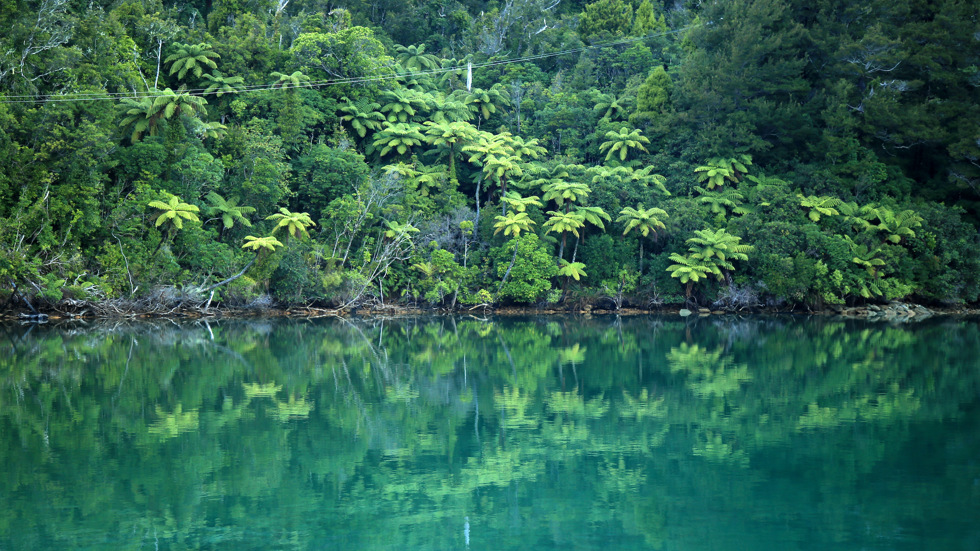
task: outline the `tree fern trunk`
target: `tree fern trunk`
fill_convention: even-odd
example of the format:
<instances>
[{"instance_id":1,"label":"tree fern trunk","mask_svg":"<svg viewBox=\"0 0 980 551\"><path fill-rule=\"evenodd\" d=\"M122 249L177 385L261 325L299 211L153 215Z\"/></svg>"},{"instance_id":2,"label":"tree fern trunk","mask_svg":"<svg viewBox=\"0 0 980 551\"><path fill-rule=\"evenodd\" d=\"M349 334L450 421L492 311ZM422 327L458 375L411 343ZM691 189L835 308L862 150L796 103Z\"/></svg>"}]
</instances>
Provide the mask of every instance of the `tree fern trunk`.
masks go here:
<instances>
[{"instance_id":1,"label":"tree fern trunk","mask_svg":"<svg viewBox=\"0 0 980 551\"><path fill-rule=\"evenodd\" d=\"M641 237L640 239L640 246L639 269L639 275L642 276L643 274L643 264L644 250L643 241Z\"/></svg>"},{"instance_id":2,"label":"tree fern trunk","mask_svg":"<svg viewBox=\"0 0 980 551\"><path fill-rule=\"evenodd\" d=\"M561 265L560 263L563 256L564 251L566 244L567 232L562 232L562 240L560 246L557 262L557 264L560 268Z\"/></svg>"}]
</instances>

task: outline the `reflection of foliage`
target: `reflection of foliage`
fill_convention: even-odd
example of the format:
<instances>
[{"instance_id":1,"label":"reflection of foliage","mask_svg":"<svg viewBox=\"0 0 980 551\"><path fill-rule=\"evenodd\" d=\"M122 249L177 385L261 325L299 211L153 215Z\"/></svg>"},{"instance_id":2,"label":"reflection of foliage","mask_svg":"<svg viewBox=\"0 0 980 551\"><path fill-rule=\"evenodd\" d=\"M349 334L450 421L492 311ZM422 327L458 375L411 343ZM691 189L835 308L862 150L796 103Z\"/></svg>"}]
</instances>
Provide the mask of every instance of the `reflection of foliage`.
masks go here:
<instances>
[{"instance_id":1,"label":"reflection of foliage","mask_svg":"<svg viewBox=\"0 0 980 551\"><path fill-rule=\"evenodd\" d=\"M866 504L861 520L881 531L893 526L893 511L865 500L861 484L883 460L895 461L911 442L913 422L954 418L980 392L980 375L970 362L980 351L977 325L957 322L909 327L854 326L834 321L759 320L722 323L597 319L587 320L378 319L244 322L232 321L67 329L10 327L0 352L0 456L7 469L0 492L11 497L0 519L0 547L33 548L8 528L16 521L26 538L58 529L62 548L85 547L78 533L100 531L139 510L143 516L126 535L130 547L200 545L194 534L219 528L233 534L247 523L260 533L282 525L262 512L278 507L309 536L297 536L301 545L339 530L401 535L421 526L439 547L454 547L442 532L462 509L490 530L508 523L516 497L529 507L554 502L568 504L547 514L546 521L578 535L578 524L622 522L617 531L661 542L667 521L711 495L722 509L742 508L773 468L758 456L779 457L781 483L796 491L782 471L805 470L807 481L839 497L813 514L829 522L839 522L839 508ZM885 489L907 497L901 507L939 508L934 514L953 514L935 498L956 491L961 474L908 486L890 482ZM359 549L383 546L367 534L354 536ZM976 449L962 439L942 450ZM343 518L322 514L325 507L345 510ZM237 548L257 545L228 536ZM767 496L765 503L777 507L788 504ZM105 479L105 465L113 465L114 478ZM78 510L74 517L52 512Z\"/></svg>"},{"instance_id":2,"label":"reflection of foliage","mask_svg":"<svg viewBox=\"0 0 980 551\"><path fill-rule=\"evenodd\" d=\"M897 384L892 386L884 393L872 396L868 395L859 396L847 401L836 407L821 407L814 403L809 404L805 412L800 416L798 424L800 429L824 429L837 427L843 424L861 421L874 421L879 420L886 421L911 418L921 406L921 400L914 396L914 391L910 390L902 391Z\"/></svg>"},{"instance_id":3,"label":"reflection of foliage","mask_svg":"<svg viewBox=\"0 0 980 551\"><path fill-rule=\"evenodd\" d=\"M681 343L679 347L673 348L667 356L672 372L685 372L688 376L688 386L699 396L722 396L738 390L744 382L751 380L751 376L746 366L733 365L731 358L724 355L722 350L709 351L696 344L690 346L686 343Z\"/></svg>"},{"instance_id":4,"label":"reflection of foliage","mask_svg":"<svg viewBox=\"0 0 980 551\"><path fill-rule=\"evenodd\" d=\"M589 419L597 419L602 417L608 412L609 408L608 402L600 396L596 398L586 401L577 391L573 392L553 392L546 400L547 408L557 414L569 416L582 417Z\"/></svg>"},{"instance_id":5,"label":"reflection of foliage","mask_svg":"<svg viewBox=\"0 0 980 551\"><path fill-rule=\"evenodd\" d=\"M624 391L624 402L621 406L619 412L620 417L640 420L648 417L655 418L662 418L666 416L666 409L663 398L654 400L649 395L647 389L643 388L635 399L627 392Z\"/></svg>"},{"instance_id":6,"label":"reflection of foliage","mask_svg":"<svg viewBox=\"0 0 980 551\"><path fill-rule=\"evenodd\" d=\"M277 400L276 402L277 416L279 420L284 422L293 419L298 419L307 418L314 406L303 397L298 398L291 396L285 402Z\"/></svg>"},{"instance_id":7,"label":"reflection of foliage","mask_svg":"<svg viewBox=\"0 0 980 551\"><path fill-rule=\"evenodd\" d=\"M274 398L282 389L282 385L278 385L275 383L262 384L256 383L244 383L242 385L245 395L248 399L257 398Z\"/></svg>"},{"instance_id":8,"label":"reflection of foliage","mask_svg":"<svg viewBox=\"0 0 980 551\"><path fill-rule=\"evenodd\" d=\"M159 419L147 427L148 434L163 440L176 437L185 432L195 431L198 429L199 415L197 410L183 411L181 404L178 404L173 413L168 413L164 411L158 406L156 408L156 415Z\"/></svg>"},{"instance_id":9,"label":"reflection of foliage","mask_svg":"<svg viewBox=\"0 0 980 551\"><path fill-rule=\"evenodd\" d=\"M708 430L699 441L695 443L693 450L693 454L711 461L736 465L742 467L747 467L749 463L749 459L745 450L737 448L735 444L731 442L726 442L722 435Z\"/></svg>"}]
</instances>

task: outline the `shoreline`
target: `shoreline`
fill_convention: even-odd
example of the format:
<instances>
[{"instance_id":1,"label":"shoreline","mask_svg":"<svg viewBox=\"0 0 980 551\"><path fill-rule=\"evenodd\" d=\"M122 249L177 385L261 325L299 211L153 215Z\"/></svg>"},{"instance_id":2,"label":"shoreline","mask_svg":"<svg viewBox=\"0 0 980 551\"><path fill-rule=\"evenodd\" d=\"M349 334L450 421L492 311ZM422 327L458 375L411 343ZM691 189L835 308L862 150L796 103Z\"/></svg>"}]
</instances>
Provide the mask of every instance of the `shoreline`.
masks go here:
<instances>
[{"instance_id":1,"label":"shoreline","mask_svg":"<svg viewBox=\"0 0 980 551\"><path fill-rule=\"evenodd\" d=\"M178 305L149 311L136 309L128 310L99 303L82 303L73 300L71 304L47 305L34 313L24 309L0 311L0 321L42 322L72 320L197 319L241 319L250 318L397 317L427 315L538 316L581 316L585 317L613 315L624 316L669 315L685 318L698 318L737 315L808 315L895 322L919 321L937 316L967 316L980 315L980 309L975 305L927 307L918 304L893 301L887 304L870 304L859 306L834 305L820 309L759 307L735 309L713 309L675 304L651 308L635 308L605 309L587 305L579 307L532 306L524 307L517 306L460 308L452 309L426 308L398 305L375 305L338 309L299 306L225 307L213 305L206 310L199 305Z\"/></svg>"}]
</instances>

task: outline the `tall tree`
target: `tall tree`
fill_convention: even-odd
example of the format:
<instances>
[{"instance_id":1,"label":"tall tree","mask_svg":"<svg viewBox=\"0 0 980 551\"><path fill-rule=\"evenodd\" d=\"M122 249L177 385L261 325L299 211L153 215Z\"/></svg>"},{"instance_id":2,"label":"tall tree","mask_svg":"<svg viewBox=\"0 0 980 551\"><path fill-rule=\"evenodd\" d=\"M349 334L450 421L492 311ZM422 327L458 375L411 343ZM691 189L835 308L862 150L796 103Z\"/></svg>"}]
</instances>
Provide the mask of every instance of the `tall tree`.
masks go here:
<instances>
[{"instance_id":1,"label":"tall tree","mask_svg":"<svg viewBox=\"0 0 980 551\"><path fill-rule=\"evenodd\" d=\"M449 179L457 184L456 158L458 151L468 143L476 139L478 135L475 127L467 122L448 122L438 123L427 120L426 141L431 145L445 148L448 154L449 162Z\"/></svg>"},{"instance_id":2,"label":"tall tree","mask_svg":"<svg viewBox=\"0 0 980 551\"><path fill-rule=\"evenodd\" d=\"M801 106L806 103L809 87L803 76L806 61L804 28L794 18L787 0L711 0L705 4L700 17L704 24L691 27L686 38L693 48L679 70L672 97L679 112L685 113L669 138L677 140L696 140L704 150L697 153L704 157L716 156L731 151L754 153L769 150L775 145L805 139L808 129Z\"/></svg>"},{"instance_id":3,"label":"tall tree","mask_svg":"<svg viewBox=\"0 0 980 551\"><path fill-rule=\"evenodd\" d=\"M585 5L585 11L580 14L578 32L585 39L592 39L615 38L627 35L631 30L633 19L633 8L629 2L622 0L599 0Z\"/></svg>"},{"instance_id":4,"label":"tall tree","mask_svg":"<svg viewBox=\"0 0 980 551\"><path fill-rule=\"evenodd\" d=\"M570 232L578 238L580 236L579 229L585 226L585 217L577 212L548 211L549 219L544 223L544 227L547 227L546 233L556 232L561 234L561 241L557 261L560 265L566 245L567 235Z\"/></svg>"},{"instance_id":5,"label":"tall tree","mask_svg":"<svg viewBox=\"0 0 980 551\"><path fill-rule=\"evenodd\" d=\"M651 232L656 240L658 229L665 229L665 225L660 219L669 217L663 209L652 207L645 210L642 203L637 208L625 207L621 212L616 222L625 222L624 236L635 229L642 235L639 241L640 248L639 271L642 274L644 252L642 238L646 238Z\"/></svg>"},{"instance_id":6,"label":"tall tree","mask_svg":"<svg viewBox=\"0 0 980 551\"><path fill-rule=\"evenodd\" d=\"M506 236L512 235L514 239L514 255L502 279L497 291L496 295L498 297L516 261L520 243L520 235L521 233L530 231L531 226L536 223L530 218L526 212L519 212L515 210L508 214L495 217L494 231L494 235L501 232Z\"/></svg>"},{"instance_id":7,"label":"tall tree","mask_svg":"<svg viewBox=\"0 0 980 551\"><path fill-rule=\"evenodd\" d=\"M284 143L296 147L303 139L303 129L302 100L297 92L299 88L309 86L310 78L301 71L295 71L290 74L275 72L269 74L274 80L271 88L285 90L285 98L277 120Z\"/></svg>"}]
</instances>

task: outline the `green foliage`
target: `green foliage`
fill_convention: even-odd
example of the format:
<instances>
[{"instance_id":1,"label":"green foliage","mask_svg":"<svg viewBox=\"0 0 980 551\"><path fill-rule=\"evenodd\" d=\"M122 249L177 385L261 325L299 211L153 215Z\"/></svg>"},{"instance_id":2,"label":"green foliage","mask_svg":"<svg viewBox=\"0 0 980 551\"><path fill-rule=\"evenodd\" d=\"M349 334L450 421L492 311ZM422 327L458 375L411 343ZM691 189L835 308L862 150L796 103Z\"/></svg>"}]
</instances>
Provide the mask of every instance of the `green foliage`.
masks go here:
<instances>
[{"instance_id":1,"label":"green foliage","mask_svg":"<svg viewBox=\"0 0 980 551\"><path fill-rule=\"evenodd\" d=\"M560 263L560 267L557 273L558 276L574 279L575 281L579 281L582 277L587 277L585 270L585 264L580 262L570 262L561 258Z\"/></svg>"},{"instance_id":2,"label":"green foliage","mask_svg":"<svg viewBox=\"0 0 980 551\"><path fill-rule=\"evenodd\" d=\"M700 166L694 169L698 182L705 183L708 190L713 190L717 187L723 186L727 184L734 185L741 181L742 177L748 172L747 165L751 165L751 157L747 155L742 155L736 158L727 158L717 157L709 159L706 165Z\"/></svg>"},{"instance_id":3,"label":"green foliage","mask_svg":"<svg viewBox=\"0 0 980 551\"><path fill-rule=\"evenodd\" d=\"M695 190L701 194L698 197L698 201L709 206L711 212L715 214L722 220L724 220L729 210L738 213L744 213L745 209L741 206L744 196L736 190L729 187L724 189L712 191L707 190L699 186L695 186Z\"/></svg>"},{"instance_id":4,"label":"green foliage","mask_svg":"<svg viewBox=\"0 0 980 551\"><path fill-rule=\"evenodd\" d=\"M652 232L656 238L658 229L665 229L665 225L660 219L668 217L667 213L662 209L655 207L644 209L642 202L637 208L625 207L620 213L617 222L625 222L625 227L623 233L624 236L636 229L643 237L647 237Z\"/></svg>"},{"instance_id":5,"label":"green foliage","mask_svg":"<svg viewBox=\"0 0 980 551\"><path fill-rule=\"evenodd\" d=\"M392 152L402 155L410 154L412 146L419 146L425 139L421 132L418 125L401 122L394 124L389 122L384 125L383 129L376 133L373 145L376 148L380 148L379 156L383 157Z\"/></svg>"},{"instance_id":6,"label":"green foliage","mask_svg":"<svg viewBox=\"0 0 980 551\"><path fill-rule=\"evenodd\" d=\"M497 112L498 108L509 105L509 100L505 94L502 85L498 83L487 89L475 88L465 96L464 103L475 113L484 120L489 119L491 115Z\"/></svg>"},{"instance_id":7,"label":"green foliage","mask_svg":"<svg viewBox=\"0 0 980 551\"><path fill-rule=\"evenodd\" d=\"M682 286L666 271L671 253L685 255L681 240L705 229L752 237L756 249L732 283L777 304L822 304L895 298L961 303L978 297L977 222L980 209L977 131L980 95L971 4L952 0L895 7L879 0L859 7L758 0L711 1L667 11L654 1L456 3L357 3L327 13L313 5L251 7L234 0L182 10L126 0L110 7L12 4L1 10L0 65L0 257L18 278L56 275L69 299L82 292L77 274L101 274L92 296L139 298L159 285L178 286L236 270L246 254L234 246L251 223L282 238L281 208L323 221L325 228L289 249L269 252L234 292L245 298L267 291L268 276L282 270L274 295L299 299L299 290L322 301L418 296L427 301L411 264L429 262L412 241L428 234L470 266L484 262L495 232L523 240L536 226L567 260L583 259L590 269L581 297L608 295L599 284L627 268L641 273L634 301L648 293L677 297ZM474 232L457 251L458 219L447 230L439 219L464 207L473 211ZM452 295L475 301L474 288L493 286L493 267ZM385 221L422 229L393 248ZM202 225L169 206L171 195L207 213ZM626 238L604 239L612 213ZM442 59L454 51L474 52L460 59ZM387 249L398 261L378 262ZM534 62L499 62L531 56ZM287 233L309 235L290 224ZM146 209L151 200L169 207Z\"/></svg>"},{"instance_id":8,"label":"green foliage","mask_svg":"<svg viewBox=\"0 0 980 551\"><path fill-rule=\"evenodd\" d=\"M694 237L688 239L687 243L692 247L688 248L696 257L709 261L717 260L719 266L729 264L731 260L748 260L747 253L751 251L754 247L741 243L740 237L729 234L723 229L713 230L697 230ZM717 274L717 270L712 271Z\"/></svg>"},{"instance_id":9,"label":"green foliage","mask_svg":"<svg viewBox=\"0 0 980 551\"><path fill-rule=\"evenodd\" d=\"M338 109L345 114L340 117L341 121L349 123L352 129L356 132L359 137L364 138L369 130L376 131L382 128L382 123L386 120L384 114L379 111L381 107L380 103L368 101L364 99L354 102L345 97L344 102Z\"/></svg>"},{"instance_id":10,"label":"green foliage","mask_svg":"<svg viewBox=\"0 0 980 551\"><path fill-rule=\"evenodd\" d=\"M281 242L271 236L260 237L250 236L246 236L246 241L242 246L243 249L250 249L257 253L264 249L273 252L279 247L285 246Z\"/></svg>"},{"instance_id":11,"label":"green foliage","mask_svg":"<svg viewBox=\"0 0 980 551\"><path fill-rule=\"evenodd\" d=\"M831 216L840 215L839 211L834 208L840 205L843 201L835 197L821 197L813 196L805 197L801 194L798 194L800 201L800 205L805 208L809 209L808 215L811 220L815 222L819 222L821 216Z\"/></svg>"},{"instance_id":12,"label":"green foliage","mask_svg":"<svg viewBox=\"0 0 980 551\"><path fill-rule=\"evenodd\" d=\"M502 277L506 271L509 258L516 247L517 251L516 261L508 279L501 288L500 296L521 303L533 303L542 299L552 287L551 279L558 271L554 257L533 233L519 239L515 238L491 250L490 255L495 262L497 276Z\"/></svg>"},{"instance_id":13,"label":"green foliage","mask_svg":"<svg viewBox=\"0 0 980 551\"><path fill-rule=\"evenodd\" d=\"M204 74L203 77L209 84L204 90L203 95L214 95L219 98L226 94L234 94L240 92L244 89L244 79L240 76L234 76L226 77L216 70L214 74Z\"/></svg>"},{"instance_id":14,"label":"green foliage","mask_svg":"<svg viewBox=\"0 0 980 551\"><path fill-rule=\"evenodd\" d=\"M669 259L676 263L668 267L672 277L679 279L681 283L686 285L686 296L690 299L692 285L713 275L720 281L726 278L734 269L733 260L748 260L747 253L753 250L752 246L740 243L741 238L727 233L724 229L712 230L706 229L696 231L694 236L686 240L689 246L687 255L672 253Z\"/></svg>"},{"instance_id":15,"label":"green foliage","mask_svg":"<svg viewBox=\"0 0 980 551\"><path fill-rule=\"evenodd\" d=\"M543 184L541 189L544 193L543 198L544 201L554 201L559 208L565 207L566 203L573 203L587 199L592 190L588 185L577 182L570 182L559 179L544 179L536 181Z\"/></svg>"},{"instance_id":16,"label":"green foliage","mask_svg":"<svg viewBox=\"0 0 980 551\"><path fill-rule=\"evenodd\" d=\"M681 255L677 253L672 253L669 259L676 263L667 267L667 271L671 272L671 277L678 278L682 284L686 285L686 295L689 299L691 295L692 284L708 278L715 266L704 259L691 254Z\"/></svg>"},{"instance_id":17,"label":"green foliage","mask_svg":"<svg viewBox=\"0 0 980 551\"><path fill-rule=\"evenodd\" d=\"M342 149L322 144L313 147L306 153L295 159L293 166L295 173L295 179L298 183L298 200L301 208L313 213L321 213L333 199L358 189L367 179L370 169L363 155L352 149Z\"/></svg>"},{"instance_id":18,"label":"green foliage","mask_svg":"<svg viewBox=\"0 0 980 551\"><path fill-rule=\"evenodd\" d=\"M416 46L396 46L396 50L398 54L395 61L404 68L411 71L421 71L437 69L439 66L438 60L434 55L425 53L425 44L421 44Z\"/></svg>"},{"instance_id":19,"label":"green foliage","mask_svg":"<svg viewBox=\"0 0 980 551\"><path fill-rule=\"evenodd\" d=\"M513 211L505 215L499 215L495 217L494 232L495 235L502 231L504 236L509 236L513 235L516 239L521 233L530 231L530 227L536 223L530 218L527 212L517 211Z\"/></svg>"},{"instance_id":20,"label":"green foliage","mask_svg":"<svg viewBox=\"0 0 980 551\"><path fill-rule=\"evenodd\" d=\"M654 33L666 32L668 28L663 14L657 14L649 0L643 0L636 9L632 30L632 36L643 36Z\"/></svg>"},{"instance_id":21,"label":"green foliage","mask_svg":"<svg viewBox=\"0 0 980 551\"><path fill-rule=\"evenodd\" d=\"M305 32L296 37L291 49L306 72L317 71L329 78L352 79L382 76L391 72L392 57L388 56L384 47L371 30L360 26L353 26L330 32Z\"/></svg>"},{"instance_id":22,"label":"green foliage","mask_svg":"<svg viewBox=\"0 0 980 551\"><path fill-rule=\"evenodd\" d=\"M602 119L615 120L625 120L632 103L632 97L625 95L619 98L610 95L595 105L594 110L601 115Z\"/></svg>"},{"instance_id":23,"label":"green foliage","mask_svg":"<svg viewBox=\"0 0 980 551\"><path fill-rule=\"evenodd\" d=\"M500 199L513 209L517 213L525 213L528 207L543 207L543 204L539 200L538 196L531 196L523 197L518 193L513 191L509 191ZM507 235L506 230L504 227L505 235ZM498 219L507 217L497 217Z\"/></svg>"},{"instance_id":24,"label":"green foliage","mask_svg":"<svg viewBox=\"0 0 980 551\"><path fill-rule=\"evenodd\" d=\"M580 16L578 31L584 39L602 38L608 36L617 37L628 35L632 27L633 15L633 8L629 3L622 0L597 0L599 1L585 5L585 10Z\"/></svg>"},{"instance_id":25,"label":"green foliage","mask_svg":"<svg viewBox=\"0 0 980 551\"><path fill-rule=\"evenodd\" d=\"M548 211L549 218L542 226L548 228L545 233L557 232L563 234L570 232L577 237L579 237L579 229L584 227L585 217L574 212L570 213L555 211Z\"/></svg>"},{"instance_id":26,"label":"green foliage","mask_svg":"<svg viewBox=\"0 0 980 551\"><path fill-rule=\"evenodd\" d=\"M624 126L618 132L612 131L606 133L605 137L607 141L602 143L599 149L600 153L604 152L608 149L604 160L608 163L618 151L619 162L625 162L631 151L638 150L650 153L643 144L649 144L650 140L641 134L639 129L630 130Z\"/></svg>"},{"instance_id":27,"label":"green foliage","mask_svg":"<svg viewBox=\"0 0 980 551\"><path fill-rule=\"evenodd\" d=\"M652 70L644 82L637 90L636 113L660 113L668 104L672 87L672 80L661 64Z\"/></svg>"},{"instance_id":28,"label":"green foliage","mask_svg":"<svg viewBox=\"0 0 980 551\"><path fill-rule=\"evenodd\" d=\"M420 273L420 279L415 283L423 299L430 304L436 305L444 303L447 298L456 297L460 291L468 273L457 263L453 254L443 249L435 248L430 251L428 260L413 264L412 268Z\"/></svg>"},{"instance_id":29,"label":"green foliage","mask_svg":"<svg viewBox=\"0 0 980 551\"><path fill-rule=\"evenodd\" d=\"M277 232L283 228L290 237L300 237L298 236L310 237L307 228L316 224L310 218L309 214L304 212L302 213L290 212L287 208L281 207L278 212L265 218L276 222L273 233Z\"/></svg>"},{"instance_id":30,"label":"green foliage","mask_svg":"<svg viewBox=\"0 0 980 551\"><path fill-rule=\"evenodd\" d=\"M191 44L174 43L175 52L165 59L164 63L171 63L170 75L177 73L178 80L183 80L189 70L194 76L200 78L205 66L215 70L218 66L214 60L221 57L211 49L211 45L206 43Z\"/></svg>"},{"instance_id":31,"label":"green foliage","mask_svg":"<svg viewBox=\"0 0 980 551\"><path fill-rule=\"evenodd\" d=\"M183 229L183 220L199 221L196 214L201 210L196 206L191 204L183 203L178 196L170 196L169 200L165 203L159 200L149 201L148 206L161 211L157 217L154 225L157 227L168 223L178 230Z\"/></svg>"},{"instance_id":32,"label":"green foliage","mask_svg":"<svg viewBox=\"0 0 980 551\"><path fill-rule=\"evenodd\" d=\"M272 72L270 75L271 78L276 79L272 86L274 88L280 88L288 91L293 89L302 87L310 82L310 78L301 71L296 71L290 74L286 74L278 72Z\"/></svg>"},{"instance_id":33,"label":"green foliage","mask_svg":"<svg viewBox=\"0 0 980 551\"><path fill-rule=\"evenodd\" d=\"M207 198L211 206L209 214L214 215L220 218L223 224L223 229L230 229L234 227L236 221L247 227L251 227L251 223L244 215L254 213L256 208L248 206L239 206L237 197L226 200L215 192L211 191L208 195Z\"/></svg>"}]
</instances>

